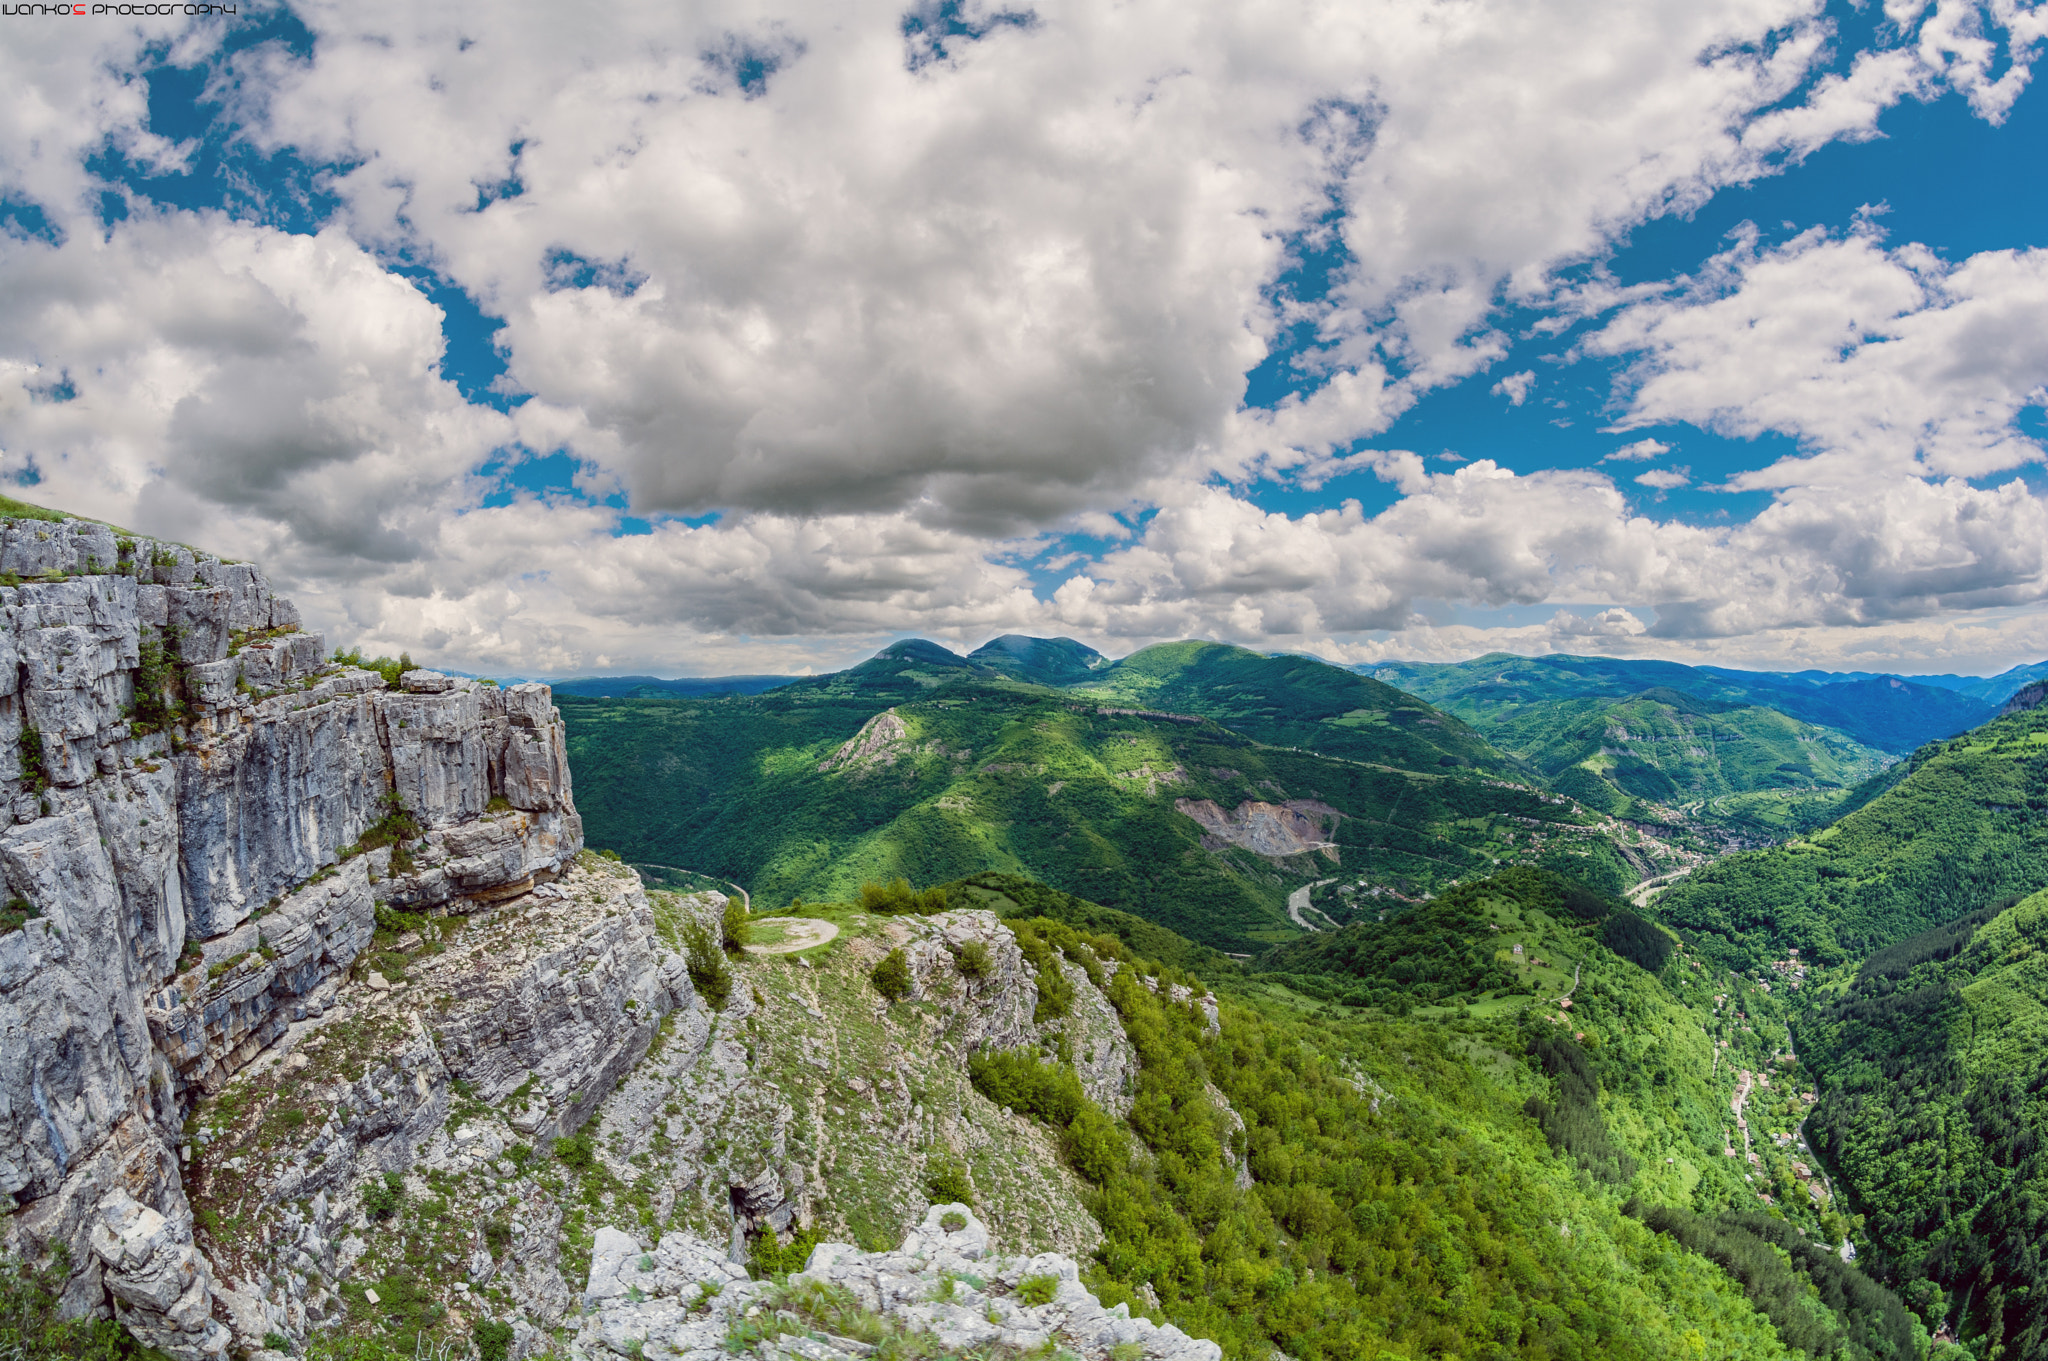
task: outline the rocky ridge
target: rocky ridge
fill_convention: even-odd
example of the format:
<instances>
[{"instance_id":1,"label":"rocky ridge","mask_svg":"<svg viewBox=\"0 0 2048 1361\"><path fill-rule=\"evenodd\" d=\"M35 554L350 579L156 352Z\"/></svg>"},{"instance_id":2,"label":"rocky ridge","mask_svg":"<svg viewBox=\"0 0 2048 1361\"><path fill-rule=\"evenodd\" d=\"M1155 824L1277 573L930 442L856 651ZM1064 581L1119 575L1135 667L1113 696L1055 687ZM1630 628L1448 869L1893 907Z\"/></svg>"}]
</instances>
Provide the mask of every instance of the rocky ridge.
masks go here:
<instances>
[{"instance_id":1,"label":"rocky ridge","mask_svg":"<svg viewBox=\"0 0 2048 1361\"><path fill-rule=\"evenodd\" d=\"M559 875L581 845L559 719L543 686L494 687L420 671L393 690L380 674L327 661L325 645L254 568L81 521L0 524L0 803L12 824L0 833L0 881L8 907L0 948L0 1189L13 1199L5 1246L32 1259L63 1246L75 1268L63 1301L74 1314L103 1309L108 1295L132 1305L137 1331L180 1355L218 1355L232 1344L208 1265L196 1248L181 1173L191 1108L328 998L371 940L380 907L470 911ZM384 847L364 856L357 841L382 827Z\"/></svg>"},{"instance_id":2,"label":"rocky ridge","mask_svg":"<svg viewBox=\"0 0 2048 1361\"><path fill-rule=\"evenodd\" d=\"M964 1202L933 1205L895 1251L868 1252L844 1243L820 1243L785 1284L751 1281L709 1245L684 1233L666 1235L650 1253L620 1233L600 1234L584 1298L585 1312L572 1350L644 1357L652 1361L716 1361L745 1346L760 1356L835 1361L873 1356L879 1344L907 1332L927 1335L952 1355L996 1348L1013 1355L1063 1352L1087 1358L1127 1357L1167 1361L1219 1361L1218 1344L1190 1338L1178 1328L1131 1316L1127 1305L1106 1309L1080 1282L1076 1261L1057 1252L1007 1257L994 1252L988 1230Z\"/></svg>"},{"instance_id":3,"label":"rocky ridge","mask_svg":"<svg viewBox=\"0 0 2048 1361\"><path fill-rule=\"evenodd\" d=\"M1075 1261L1101 1240L1051 1129L987 1101L967 1079L975 1052L1029 1048L1073 1066L1090 1098L1116 1115L1131 1109L1139 1063L1114 1008L1085 969L1056 956L1072 1004L1043 1017L1036 975L1011 929L985 910L901 918L842 913L838 938L789 953L721 958L717 1008L692 983L691 931L717 935L725 898L648 892L628 867L582 850L559 720L545 686L497 687L417 670L398 680L333 660L255 569L76 521L0 529L0 615L17 666L0 670L0 761L13 754L0 859L9 915L0 931L0 1187L14 1196L4 1247L28 1261L68 1252L67 1313L108 1313L176 1361L305 1353L347 1339L402 1348L503 1326L505 1358L607 1348L638 1361L646 1344L593 1284L619 1252L733 1282L728 1302L772 1300L739 1263L829 1237L865 1245L810 1253L815 1302L902 1276L913 1295L960 1276L984 1317L1095 1356L1213 1357L1213 1347L1100 1308L1077 1284ZM994 1238L1058 1281L1059 1307L1000 1303L1009 1265L958 1275L964 1244ZM952 1346L982 1346L986 1331L887 1287L869 1310ZM956 1188L973 1194L972 1235L950 1237L927 1207ZM909 963L910 995L890 1005L867 977L892 949ZM769 1327L764 1342L788 1355L824 1356L812 1341Z\"/></svg>"}]
</instances>

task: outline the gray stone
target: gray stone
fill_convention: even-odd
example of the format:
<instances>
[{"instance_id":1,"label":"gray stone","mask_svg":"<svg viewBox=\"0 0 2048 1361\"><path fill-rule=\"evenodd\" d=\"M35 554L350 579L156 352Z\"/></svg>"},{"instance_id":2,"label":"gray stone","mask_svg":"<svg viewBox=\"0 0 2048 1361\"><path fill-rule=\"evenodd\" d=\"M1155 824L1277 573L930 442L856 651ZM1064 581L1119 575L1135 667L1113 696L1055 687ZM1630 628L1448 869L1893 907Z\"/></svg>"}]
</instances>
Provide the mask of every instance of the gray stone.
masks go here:
<instances>
[{"instance_id":1,"label":"gray stone","mask_svg":"<svg viewBox=\"0 0 2048 1361\"><path fill-rule=\"evenodd\" d=\"M254 1348L280 1320L208 1283L167 1296L170 1266L131 1261L134 1235L196 1255L180 1176L182 1125L190 1105L326 1010L339 981L367 945L380 902L438 911L477 911L564 872L580 848L562 726L544 685L504 690L450 678L393 694L376 674L335 665L256 569L87 523L10 520L0 524L0 568L27 580L0 590L0 799L14 824L0 831L0 891L40 913L0 944L0 1186L18 1205L5 1227L6 1246L33 1257L64 1243L77 1271L63 1302L72 1311L116 1311L147 1341L186 1361L219 1356L225 1346L214 1303ZM566 1057L540 1040L522 1053L612 1077L642 1051L653 1019L676 996L665 956L644 964L615 968L620 996L636 988L647 1012L611 1031L586 1026ZM405 1055L426 1093L384 1102L381 1126L366 1136L373 1155L409 1159L446 1115L439 1051ZM135 734L130 716L145 638L163 640L179 665L190 720L175 734ZM394 790L422 830L413 872L393 875L388 848L342 862L342 854L385 815ZM309 1195L322 1188L321 1163L286 1178ZM204 1283L203 1257L178 1267ZM565 1108L548 1116L554 1128L578 1116Z\"/></svg>"}]
</instances>

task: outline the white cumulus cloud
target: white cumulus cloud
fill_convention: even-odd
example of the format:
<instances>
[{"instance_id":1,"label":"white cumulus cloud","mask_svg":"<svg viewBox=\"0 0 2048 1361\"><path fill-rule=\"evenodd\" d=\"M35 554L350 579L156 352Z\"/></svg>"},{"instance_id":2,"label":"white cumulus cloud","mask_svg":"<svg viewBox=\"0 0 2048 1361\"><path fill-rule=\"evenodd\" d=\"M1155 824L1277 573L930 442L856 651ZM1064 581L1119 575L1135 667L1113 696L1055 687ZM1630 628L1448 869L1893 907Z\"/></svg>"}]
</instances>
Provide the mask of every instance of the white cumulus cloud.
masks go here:
<instances>
[{"instance_id":1,"label":"white cumulus cloud","mask_svg":"<svg viewBox=\"0 0 2048 1361\"><path fill-rule=\"evenodd\" d=\"M1646 0L1637 4L1292 0L1280 10L1198 0L1039 4L1026 24L963 7L978 36L907 32L901 3L728 0L475 11L429 0L298 5L311 56L264 44L213 65L211 90L243 145L326 165L340 210L317 236L128 197L128 217L101 219L101 155L177 175L204 159L150 127L145 68L207 60L219 26L16 25L0 58L0 194L50 225L0 237L0 467L55 504L260 558L337 631L496 669L819 667L908 628L964 642L1003 628L1070 629L1110 645L1189 633L1345 648L1416 636L1419 601L1562 608L1548 637L1718 639L1796 630L1899 628L1918 639L1939 610L2027 608L2041 597L2040 504L2018 483L1975 485L2040 457L2018 422L2044 383L2044 256L2000 251L1951 265L1925 249L1815 233L1772 250L1744 241L1671 286L1556 285L1559 268L1601 258L1631 227L1790 165L1828 141L1872 136L1886 107L1954 89L1991 120L2010 111L2043 35L2041 10L1893 2L1900 43L1824 67L1838 38L1816 0ZM1517 471L1517 450L1432 473L1415 453L1364 449L1428 392L1483 374L1507 353L1502 303L1605 319L1582 353L1627 360L1620 429L1682 424L1799 439L1801 455L1728 484L1772 493L1753 522L1708 528L1647 518L1599 471ZM470 399L443 374L442 312L394 266L427 266L497 320L508 410ZM506 496L492 468L561 448L589 494L619 493L654 532L621 535L619 512L572 496ZM1243 489L1268 476L1308 493L1369 470L1394 489L1387 509L1263 510ZM1247 377L1290 326L1313 335L1286 400L1247 409ZM1296 297L1288 271L1312 251L1340 259L1328 291ZM1533 368L1492 383L1513 406L1535 391ZM1647 438L1605 457L1629 462L1669 452Z\"/></svg>"},{"instance_id":2,"label":"white cumulus cloud","mask_svg":"<svg viewBox=\"0 0 2048 1361\"><path fill-rule=\"evenodd\" d=\"M1669 452L1672 446L1654 439L1646 438L1626 445L1604 456L1601 461L1649 461Z\"/></svg>"},{"instance_id":3,"label":"white cumulus cloud","mask_svg":"<svg viewBox=\"0 0 2048 1361\"><path fill-rule=\"evenodd\" d=\"M1495 383L1491 390L1493 394L1506 397L1511 406L1521 406L1534 384L1536 376L1533 371L1522 371L1507 376Z\"/></svg>"},{"instance_id":4,"label":"white cumulus cloud","mask_svg":"<svg viewBox=\"0 0 2048 1361\"><path fill-rule=\"evenodd\" d=\"M1691 481L1689 468L1651 470L1637 475L1632 479L1636 484L1658 490L1672 490L1690 485Z\"/></svg>"}]
</instances>

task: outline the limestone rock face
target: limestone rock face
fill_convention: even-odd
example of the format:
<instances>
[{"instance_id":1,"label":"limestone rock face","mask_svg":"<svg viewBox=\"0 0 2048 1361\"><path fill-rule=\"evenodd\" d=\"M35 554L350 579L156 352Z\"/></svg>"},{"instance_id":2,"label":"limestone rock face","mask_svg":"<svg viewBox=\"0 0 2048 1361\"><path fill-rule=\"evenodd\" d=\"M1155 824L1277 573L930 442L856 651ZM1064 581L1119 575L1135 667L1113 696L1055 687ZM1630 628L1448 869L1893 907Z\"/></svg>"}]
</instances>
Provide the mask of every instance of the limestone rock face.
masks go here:
<instances>
[{"instance_id":1,"label":"limestone rock face","mask_svg":"<svg viewBox=\"0 0 2048 1361\"><path fill-rule=\"evenodd\" d=\"M679 1233L664 1238L654 1254L638 1255L632 1239L612 1228L599 1229L578 1345L584 1354L664 1361L713 1361L726 1356L727 1330L746 1322L765 1335L762 1354L818 1361L847 1361L873 1353L875 1345L838 1335L833 1327L928 1335L951 1354L1051 1354L1055 1349L1092 1361L1104 1361L1116 1347L1154 1361L1220 1361L1220 1346L1130 1315L1127 1305L1107 1310L1080 1282L1077 1261L1058 1252L1004 1257L993 1250L989 1231L968 1205L933 1204L895 1252L867 1252L843 1243L819 1243L783 1293L719 1262L711 1245Z\"/></svg>"},{"instance_id":2,"label":"limestone rock face","mask_svg":"<svg viewBox=\"0 0 2048 1361\"><path fill-rule=\"evenodd\" d=\"M169 1250L192 1251L191 1216L180 1181L181 1127L190 1107L325 1004L370 943L379 906L458 913L480 910L558 877L581 848L561 725L545 686L497 687L416 671L394 692L378 674L328 662L325 645L255 569L81 521L0 523L0 611L0 893L15 927L0 935L0 1189L13 1199L6 1246L33 1257L64 1243L76 1273L64 1302L76 1312L115 1305L139 1333L178 1357L218 1356L222 1335L193 1321L192 1290L213 1299L204 1271L181 1257L188 1282L169 1298ZM358 855L357 840L382 827L381 848ZM153 1245L146 1263L129 1242L138 1232Z\"/></svg>"},{"instance_id":3,"label":"limestone rock face","mask_svg":"<svg viewBox=\"0 0 2048 1361\"><path fill-rule=\"evenodd\" d=\"M129 1307L117 1312L144 1343L169 1352L217 1357L225 1354L232 1341L232 1332L212 1317L213 1283L208 1262L170 1220L138 1202L124 1190L116 1189L99 1202L99 1220L91 1229L91 1247L104 1268L106 1286L115 1299Z\"/></svg>"},{"instance_id":4,"label":"limestone rock face","mask_svg":"<svg viewBox=\"0 0 2048 1361\"><path fill-rule=\"evenodd\" d=\"M988 911L838 918L841 935L773 954L690 955L699 926L718 939L723 895L649 893L629 866L582 849L561 720L544 685L497 686L415 669L399 679L336 662L256 570L83 523L0 522L0 1056L0 1188L13 1200L0 1245L35 1261L69 1249L68 1313L112 1315L175 1361L280 1360L273 1333L302 1353L318 1335L397 1337L423 1319L509 1324L515 1361L580 1328L569 1358L712 1356L762 1296L741 1263L829 1236L903 1248L879 1254L828 1243L810 1256L810 1276L957 1350L995 1345L1211 1361L1215 1347L1102 1307L1078 1284L1075 1263L1102 1240L1054 1130L990 1101L969 1078L973 1055L1022 1048L1074 1066L1089 1096L1116 1114L1130 1110L1139 1061L1102 986L1116 960L1057 961L1074 997L1064 1016L1039 1020L1039 978L1011 930ZM841 757L855 774L887 762L909 733L884 714ZM767 1351L829 1361L862 1347L785 1332ZM891 949L909 962L910 996L891 1003L871 980ZM1050 1304L1018 1298L1030 1276L1054 1282ZM977 1212L929 1200L971 1193ZM1172 1001L1215 1008L1175 984Z\"/></svg>"},{"instance_id":5,"label":"limestone rock face","mask_svg":"<svg viewBox=\"0 0 2048 1361\"><path fill-rule=\"evenodd\" d=\"M1008 1049L1035 1042L1038 1037L1033 1018L1039 994L1031 970L1013 935L991 911L947 911L925 919L914 940L904 947L912 978L911 1000L957 997L965 1003L954 1040L961 1056L983 1048ZM987 975L975 978L962 968L963 952L971 945L979 946L990 965Z\"/></svg>"},{"instance_id":6,"label":"limestone rock face","mask_svg":"<svg viewBox=\"0 0 2048 1361\"><path fill-rule=\"evenodd\" d=\"M1070 1015L1043 1027L1050 1032L1064 1032L1075 1070L1087 1096L1117 1117L1127 1116L1135 1101L1139 1063L1136 1052L1107 996L1091 984L1083 968L1063 957L1059 962L1075 998Z\"/></svg>"}]
</instances>

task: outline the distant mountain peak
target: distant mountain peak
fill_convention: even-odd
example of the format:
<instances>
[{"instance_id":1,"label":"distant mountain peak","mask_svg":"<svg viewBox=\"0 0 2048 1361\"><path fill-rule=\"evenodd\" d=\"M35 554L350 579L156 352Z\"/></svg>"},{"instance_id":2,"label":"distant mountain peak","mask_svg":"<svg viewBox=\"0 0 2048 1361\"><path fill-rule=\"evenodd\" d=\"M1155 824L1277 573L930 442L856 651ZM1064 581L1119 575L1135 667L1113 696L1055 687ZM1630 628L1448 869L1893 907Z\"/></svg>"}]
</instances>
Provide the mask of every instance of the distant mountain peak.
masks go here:
<instances>
[{"instance_id":1,"label":"distant mountain peak","mask_svg":"<svg viewBox=\"0 0 2048 1361\"><path fill-rule=\"evenodd\" d=\"M896 660L954 666L967 665L966 659L939 644L920 638L899 640L881 649L871 661Z\"/></svg>"},{"instance_id":2,"label":"distant mountain peak","mask_svg":"<svg viewBox=\"0 0 2048 1361\"><path fill-rule=\"evenodd\" d=\"M1057 685L1081 678L1110 663L1108 659L1095 650L1070 638L1042 638L1017 634L1006 634L990 640L970 654L968 659L1017 678L1047 684Z\"/></svg>"}]
</instances>

